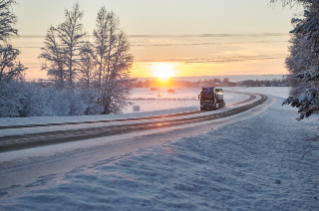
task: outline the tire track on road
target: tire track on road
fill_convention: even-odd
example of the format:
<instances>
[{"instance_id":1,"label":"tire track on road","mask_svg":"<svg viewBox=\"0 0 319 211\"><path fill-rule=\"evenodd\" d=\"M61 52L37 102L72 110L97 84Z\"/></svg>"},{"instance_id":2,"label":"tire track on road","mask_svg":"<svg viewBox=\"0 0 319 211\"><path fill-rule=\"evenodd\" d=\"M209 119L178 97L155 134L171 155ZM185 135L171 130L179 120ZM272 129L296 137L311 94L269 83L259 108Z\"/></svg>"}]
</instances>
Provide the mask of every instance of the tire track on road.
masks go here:
<instances>
[{"instance_id":1,"label":"tire track on road","mask_svg":"<svg viewBox=\"0 0 319 211\"><path fill-rule=\"evenodd\" d=\"M90 121L72 122L56 123L40 124L20 125L0 126L0 130L10 129L25 128L41 127L54 126L70 125L87 124L103 123L118 122L130 121L143 120L159 119L173 117L191 115L201 113L202 111L197 110L195 111L183 112L179 113L162 115L144 117L134 118L118 119L104 120ZM242 101L229 105L231 107L241 104L243 104L253 100L257 97L256 96L248 93L241 93L239 92L237 93L249 95L249 98L243 101Z\"/></svg>"}]
</instances>

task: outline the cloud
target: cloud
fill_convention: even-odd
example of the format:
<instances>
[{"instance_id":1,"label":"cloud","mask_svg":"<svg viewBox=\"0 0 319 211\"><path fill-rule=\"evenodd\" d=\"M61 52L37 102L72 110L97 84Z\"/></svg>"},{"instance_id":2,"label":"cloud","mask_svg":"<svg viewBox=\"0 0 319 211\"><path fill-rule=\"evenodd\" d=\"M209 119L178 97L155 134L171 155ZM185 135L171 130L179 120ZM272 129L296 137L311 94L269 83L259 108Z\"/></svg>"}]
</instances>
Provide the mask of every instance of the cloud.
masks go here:
<instances>
[{"instance_id":1,"label":"cloud","mask_svg":"<svg viewBox=\"0 0 319 211\"><path fill-rule=\"evenodd\" d=\"M223 45L242 44L246 44L261 43L259 44L268 43L279 43L288 42L288 39L283 41L284 40L276 41L262 41L240 42L194 42L195 38L199 38L201 40L207 38L266 38L275 37L288 38L290 34L284 33L263 33L259 34L208 34L186 35L127 35L128 38L158 39L153 42L147 41L142 39L141 42L131 42L131 47L154 47L158 46L163 47L168 46L166 47L177 46L188 46ZM45 35L20 35L19 38L45 38ZM34 46L34 43L29 43L31 44L22 46L20 42L17 48L41 48ZM93 37L92 35L88 35L85 37L92 39ZM170 40L163 43L163 39L168 39ZM189 38L188 41L184 38Z\"/></svg>"},{"instance_id":2,"label":"cloud","mask_svg":"<svg viewBox=\"0 0 319 211\"><path fill-rule=\"evenodd\" d=\"M132 38L178 38L197 37L235 37L233 38L238 37L288 37L290 36L289 33L261 33L257 34L208 34L180 35L127 35L127 37ZM45 35L19 35L20 38L45 38ZM90 37L94 37L91 35L86 35L86 36Z\"/></svg>"},{"instance_id":3,"label":"cloud","mask_svg":"<svg viewBox=\"0 0 319 211\"><path fill-rule=\"evenodd\" d=\"M133 47L142 47L148 46L152 47L161 46L195 46L212 45L223 45L228 44L226 45L237 44L246 44L261 43L259 44L268 43L278 43L289 42L287 41L260 41L258 42L235 42L221 43L223 42L217 43L185 43L167 44L147 44L131 45Z\"/></svg>"},{"instance_id":4,"label":"cloud","mask_svg":"<svg viewBox=\"0 0 319 211\"><path fill-rule=\"evenodd\" d=\"M127 37L138 38L179 38L196 37L235 37L233 38L238 37L286 37L290 36L289 33L262 33L258 34L206 34L188 35L127 35Z\"/></svg>"},{"instance_id":5,"label":"cloud","mask_svg":"<svg viewBox=\"0 0 319 211\"><path fill-rule=\"evenodd\" d=\"M246 56L237 56L217 57L203 57L197 58L199 57L189 58L171 59L167 60L157 61L152 61L148 60L138 61L139 62L173 62L192 63L216 63L235 62L243 61L256 60L265 60L278 59L282 59L287 57L287 55L283 54L280 54L276 55L266 55Z\"/></svg>"},{"instance_id":6,"label":"cloud","mask_svg":"<svg viewBox=\"0 0 319 211\"><path fill-rule=\"evenodd\" d=\"M134 44L130 46L133 47L162 47L181 46L196 46L219 45L223 45L242 44L253 44L257 43L261 44L274 43L280 43L289 42L287 41L259 41L257 42L237 42L219 43L182 43L164 44ZM41 48L43 47L25 46L14 46L17 48Z\"/></svg>"}]
</instances>

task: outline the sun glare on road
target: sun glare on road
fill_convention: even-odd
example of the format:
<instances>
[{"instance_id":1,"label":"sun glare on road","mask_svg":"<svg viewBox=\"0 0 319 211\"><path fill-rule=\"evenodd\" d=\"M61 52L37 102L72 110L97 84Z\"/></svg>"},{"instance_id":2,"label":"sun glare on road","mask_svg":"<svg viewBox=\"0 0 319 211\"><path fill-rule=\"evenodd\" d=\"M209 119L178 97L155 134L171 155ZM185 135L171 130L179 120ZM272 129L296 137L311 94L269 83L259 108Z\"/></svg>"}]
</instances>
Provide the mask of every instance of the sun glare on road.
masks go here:
<instances>
[{"instance_id":1,"label":"sun glare on road","mask_svg":"<svg viewBox=\"0 0 319 211\"><path fill-rule=\"evenodd\" d=\"M174 64L164 63L158 63L153 65L152 64L153 76L153 77L157 77L163 79L167 79L167 78L175 76Z\"/></svg>"}]
</instances>

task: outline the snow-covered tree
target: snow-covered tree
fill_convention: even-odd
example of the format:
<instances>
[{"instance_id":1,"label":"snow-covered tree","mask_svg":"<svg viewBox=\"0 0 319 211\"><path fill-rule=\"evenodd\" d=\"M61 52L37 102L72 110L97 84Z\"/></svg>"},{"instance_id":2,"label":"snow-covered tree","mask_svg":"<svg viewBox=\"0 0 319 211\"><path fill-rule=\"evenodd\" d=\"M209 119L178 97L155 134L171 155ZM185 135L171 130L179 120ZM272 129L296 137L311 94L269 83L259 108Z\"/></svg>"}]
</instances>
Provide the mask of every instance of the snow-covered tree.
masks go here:
<instances>
[{"instance_id":1,"label":"snow-covered tree","mask_svg":"<svg viewBox=\"0 0 319 211\"><path fill-rule=\"evenodd\" d=\"M78 4L76 4L71 11L65 9L65 22L61 24L55 29L62 43L61 49L63 50L64 59L66 68L65 73L68 84L72 87L74 87L74 80L78 72L77 67L80 52L81 48L81 42L82 44L81 38L86 34L81 31L83 31L83 27L80 21L82 18L84 13L80 9Z\"/></svg>"},{"instance_id":2,"label":"snow-covered tree","mask_svg":"<svg viewBox=\"0 0 319 211\"><path fill-rule=\"evenodd\" d=\"M299 109L298 111L300 114L298 119L300 120L311 115L315 112L319 111L319 59L318 55L319 51L319 12L318 14L319 6L319 0L281 0L284 6L290 5L288 6L298 5L304 8L303 18L293 18L291 22L294 28L290 33L293 35L290 50L290 56L286 59L286 64L290 73L290 77L293 78L292 82L294 83L293 88L292 95L284 101L284 104L288 104ZM271 2L277 2L277 0L271 0Z\"/></svg>"},{"instance_id":3,"label":"snow-covered tree","mask_svg":"<svg viewBox=\"0 0 319 211\"><path fill-rule=\"evenodd\" d=\"M9 44L10 38L18 34L18 30L13 27L16 24L17 18L13 13L11 7L17 2L14 0L0 0L0 83L21 77L23 73L23 71L27 69L19 62L15 62L20 52L18 49L13 48L13 45Z\"/></svg>"},{"instance_id":4,"label":"snow-covered tree","mask_svg":"<svg viewBox=\"0 0 319 211\"><path fill-rule=\"evenodd\" d=\"M101 113L106 114L119 112L128 104L126 100L133 80L129 76L131 67L133 60L133 56L128 53L129 49L129 44L124 34L119 28L119 21L113 12L107 12L104 6L101 8L98 14L96 25L93 35L94 39L94 43L92 44L83 40L82 25L80 21L83 16L83 12L81 12L77 3L71 11L66 10L65 15L65 22L56 27L50 27L46 36L45 46L42 50L42 54L38 57L45 60L42 69L48 71L48 75L52 76L59 85L60 91L66 90L66 92L74 90L74 95L79 92L84 103L82 107L81 101L74 99L75 104L65 105L72 110L67 114L90 114ZM62 89L71 86L71 90Z\"/></svg>"},{"instance_id":5,"label":"snow-covered tree","mask_svg":"<svg viewBox=\"0 0 319 211\"><path fill-rule=\"evenodd\" d=\"M96 68L96 61L92 44L88 42L86 42L82 47L80 52L79 71L79 78L80 82L86 86L87 88L91 87L92 81L93 83L93 78L94 72Z\"/></svg>"},{"instance_id":6,"label":"snow-covered tree","mask_svg":"<svg viewBox=\"0 0 319 211\"><path fill-rule=\"evenodd\" d=\"M17 79L22 76L24 70L28 69L24 67L20 62L16 62L16 60L20 52L18 49L15 49L9 44L0 45L0 83L3 81L11 81L9 80Z\"/></svg>"},{"instance_id":7,"label":"snow-covered tree","mask_svg":"<svg viewBox=\"0 0 319 211\"><path fill-rule=\"evenodd\" d=\"M94 44L96 55L98 68L97 69L97 75L101 96L100 102L104 109L103 114L118 113L123 107L127 105L127 97L131 86L132 80L130 77L130 70L133 60L133 56L128 53L130 47L124 33L119 28L119 20L113 12L107 12L103 6L98 13L96 28L93 33L94 37Z\"/></svg>"},{"instance_id":8,"label":"snow-covered tree","mask_svg":"<svg viewBox=\"0 0 319 211\"><path fill-rule=\"evenodd\" d=\"M107 56L107 53L109 38L110 17L105 7L103 7L99 10L98 15L96 21L96 30L95 28L93 32L94 40L94 44L96 57L97 67L97 74L96 72L98 84L98 88L101 88L102 82L102 75L104 75L105 71L105 63L104 61Z\"/></svg>"},{"instance_id":9,"label":"snow-covered tree","mask_svg":"<svg viewBox=\"0 0 319 211\"><path fill-rule=\"evenodd\" d=\"M83 26L80 22L83 16L83 12L80 9L78 4L75 4L72 10L65 10L65 21L61 24L56 27L50 26L47 32L45 42L45 47L42 48L42 52L38 58L42 58L46 61L42 66L42 70L46 70L49 76L53 77L54 80L60 88L69 87L74 88L74 81L78 73L78 64L80 59L81 45L83 43L82 39L85 34L82 31Z\"/></svg>"},{"instance_id":10,"label":"snow-covered tree","mask_svg":"<svg viewBox=\"0 0 319 211\"><path fill-rule=\"evenodd\" d=\"M0 117L19 117L42 116L69 116L89 114L100 114L103 110L101 106L97 105L95 101L98 97L97 91L95 90L84 88L72 89L61 89L55 86L44 87L37 83L13 80L11 81L0 84Z\"/></svg>"},{"instance_id":11,"label":"snow-covered tree","mask_svg":"<svg viewBox=\"0 0 319 211\"><path fill-rule=\"evenodd\" d=\"M49 76L53 77L53 79L56 83L59 88L64 88L65 80L65 71L64 67L65 59L63 52L64 53L58 40L57 41L57 37L55 28L51 26L48 30L46 35L45 42L45 47L41 48L42 52L39 57L45 59L45 63L42 66L42 70L45 70Z\"/></svg>"},{"instance_id":12,"label":"snow-covered tree","mask_svg":"<svg viewBox=\"0 0 319 211\"><path fill-rule=\"evenodd\" d=\"M18 30L13 27L16 23L17 22L17 18L12 11L12 5L17 3L16 2L15 0L0 0L0 40L4 41L5 40L9 39L18 34Z\"/></svg>"},{"instance_id":13,"label":"snow-covered tree","mask_svg":"<svg viewBox=\"0 0 319 211\"><path fill-rule=\"evenodd\" d=\"M285 61L286 67L289 72L288 78L290 83L289 83L292 88L290 91L290 95L296 97L307 89L309 85L303 81L296 78L294 76L298 74L303 73L307 71L311 68L311 61L314 59L311 50L311 44L304 36L296 34L292 34L290 41L291 47L290 45L288 49L290 53L290 54L286 59Z\"/></svg>"}]
</instances>

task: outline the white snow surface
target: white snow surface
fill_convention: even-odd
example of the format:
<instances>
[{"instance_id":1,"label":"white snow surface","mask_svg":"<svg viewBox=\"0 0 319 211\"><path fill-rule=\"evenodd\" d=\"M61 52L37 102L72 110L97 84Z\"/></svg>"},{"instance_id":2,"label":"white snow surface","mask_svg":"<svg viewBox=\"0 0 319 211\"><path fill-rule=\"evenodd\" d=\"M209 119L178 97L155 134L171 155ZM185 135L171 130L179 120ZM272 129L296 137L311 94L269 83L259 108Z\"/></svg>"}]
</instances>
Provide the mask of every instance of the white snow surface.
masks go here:
<instances>
[{"instance_id":1,"label":"white snow surface","mask_svg":"<svg viewBox=\"0 0 319 211\"><path fill-rule=\"evenodd\" d=\"M131 98L136 100L130 100L133 104L125 109L123 114L99 115L71 116L63 117L59 116L41 117L13 118L0 118L0 126L18 125L41 124L57 123L90 121L109 120L116 119L135 118L140 117L161 115L177 113L198 110L199 108L199 102L197 98L200 92L201 88L176 88L175 93L171 93L165 92L160 95L163 97L157 97L157 92L152 91L147 88L137 88L132 90ZM225 93L224 99L225 97L226 106L237 102L242 101L248 98L248 96L243 94ZM139 105L142 112L133 112L133 105Z\"/></svg>"},{"instance_id":2,"label":"white snow surface","mask_svg":"<svg viewBox=\"0 0 319 211\"><path fill-rule=\"evenodd\" d=\"M62 131L68 130L85 129L90 128L107 127L121 125L124 123L121 121L110 121L108 122L98 122L93 124L89 123L74 124L58 125L44 126L40 126L33 128L34 127L18 128L14 128L4 129L0 130L0 137L9 136L23 135L30 134L47 132ZM236 108L234 107L239 107L243 105L251 103L260 99L258 94L254 100L237 105L230 105L227 107L220 108L220 109L202 112L198 112L193 114L189 114L185 117L184 115L167 117L166 116L165 121L175 120L179 119L190 118L205 116L212 114L216 114L224 112ZM126 120L125 123L127 125L139 123L149 123L153 124L158 123L162 123L163 119L161 118L157 118L155 119L144 119L130 120ZM1 142L0 145L1 148Z\"/></svg>"},{"instance_id":3,"label":"white snow surface","mask_svg":"<svg viewBox=\"0 0 319 211\"><path fill-rule=\"evenodd\" d=\"M301 139L313 137L316 133L317 123L316 117L300 122L295 120L297 114L296 110L286 106L281 106L283 98L273 96L274 102L268 102L268 108L262 112L241 121L231 123L204 134L196 134L177 140L173 140L169 143L140 149L135 152L116 157L106 159L101 156L98 161L91 164L70 169L63 178L59 178L54 174L39 176L36 181L32 181L23 187L24 191L16 195L8 193L20 187L19 184L0 190L0 210L103 210L165 211L186 210L246 210L271 211L275 210L292 211L318 210L319 187L318 164L318 153L314 152L312 157L302 158L300 150L303 145Z\"/></svg>"},{"instance_id":4,"label":"white snow surface","mask_svg":"<svg viewBox=\"0 0 319 211\"><path fill-rule=\"evenodd\" d=\"M13 118L0 118L0 126L17 125L40 124L59 123L72 122L93 121L115 119L130 118L148 116L162 115L197 110L199 109L199 102L197 98L201 88L174 88L175 93L168 93L166 88L161 88L161 97L158 97L158 91L152 91L148 88L134 88L130 96L132 105L127 107L123 112L123 114L101 115L94 115L63 117L59 116L41 117ZM259 93L277 96L285 98L288 96L289 90L291 88L285 87L254 87L250 88L240 87L224 87L223 90L252 93ZM226 106L243 100L247 99L248 95L229 93L225 92L224 95ZM133 109L134 104L140 106L141 112L134 112Z\"/></svg>"},{"instance_id":5,"label":"white snow surface","mask_svg":"<svg viewBox=\"0 0 319 211\"><path fill-rule=\"evenodd\" d=\"M234 91L250 93L258 93L263 94L280 97L281 98L287 98L289 95L290 87L225 87L222 89L230 91Z\"/></svg>"}]
</instances>

